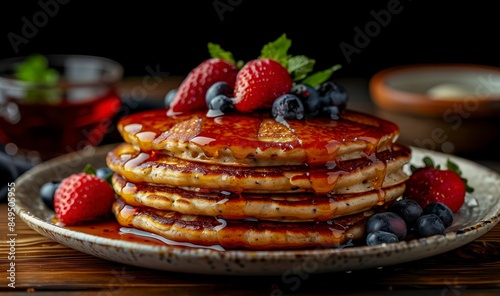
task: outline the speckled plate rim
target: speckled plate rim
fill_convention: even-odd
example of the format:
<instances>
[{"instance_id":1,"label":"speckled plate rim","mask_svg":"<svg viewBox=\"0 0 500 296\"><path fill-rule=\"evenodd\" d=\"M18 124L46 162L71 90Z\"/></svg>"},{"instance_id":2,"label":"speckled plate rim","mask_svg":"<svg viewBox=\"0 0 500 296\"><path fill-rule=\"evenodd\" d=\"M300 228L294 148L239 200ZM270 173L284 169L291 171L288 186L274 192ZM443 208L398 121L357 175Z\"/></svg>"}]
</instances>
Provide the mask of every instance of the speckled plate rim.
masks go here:
<instances>
[{"instance_id":1,"label":"speckled plate rim","mask_svg":"<svg viewBox=\"0 0 500 296\"><path fill-rule=\"evenodd\" d=\"M387 245L338 248L319 248L308 250L282 250L260 251L236 250L218 251L207 249L170 246L156 246L101 237L64 228L52 224L49 219L53 214L35 194L43 183L52 179L59 179L74 172L79 172L87 162L97 166L105 165L104 158L114 145L109 145L73 152L40 164L16 179L16 215L37 232L57 242L82 252L108 260L130 265L154 269L185 273L224 275L290 275L298 272L319 273L366 269L393 265L421 259L453 250L478 238L496 225L500 219L500 175L494 171L468 160L441 153L413 147L411 163L420 165L423 156L430 156L438 163L443 164L449 159L459 164L465 176L476 189L475 193L467 195L467 202L456 215L456 222L448 230L446 235L415 239Z\"/></svg>"}]
</instances>

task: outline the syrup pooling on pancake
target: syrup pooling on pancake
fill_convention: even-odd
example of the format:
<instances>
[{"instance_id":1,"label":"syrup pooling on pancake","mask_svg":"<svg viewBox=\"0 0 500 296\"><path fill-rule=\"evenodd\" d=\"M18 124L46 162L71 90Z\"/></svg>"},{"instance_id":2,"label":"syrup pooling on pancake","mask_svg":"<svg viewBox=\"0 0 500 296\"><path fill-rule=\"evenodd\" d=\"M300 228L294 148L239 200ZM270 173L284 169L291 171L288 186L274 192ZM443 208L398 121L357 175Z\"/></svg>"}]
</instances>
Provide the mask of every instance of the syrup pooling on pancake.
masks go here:
<instances>
[{"instance_id":1,"label":"syrup pooling on pancake","mask_svg":"<svg viewBox=\"0 0 500 296\"><path fill-rule=\"evenodd\" d=\"M123 118L118 124L118 129L126 142L133 144L146 151L156 151L192 161L200 161L220 164L233 165L259 166L308 164L313 166L324 165L328 162L359 157L361 153L370 154L390 148L397 138L399 130L397 126L388 121L352 111L346 111L342 118L335 121L324 118L310 118L299 121L286 121L286 125L276 121L265 114L230 114L215 118L207 117L204 111L171 117L167 117L164 109L154 111L135 114Z\"/></svg>"},{"instance_id":2,"label":"syrup pooling on pancake","mask_svg":"<svg viewBox=\"0 0 500 296\"><path fill-rule=\"evenodd\" d=\"M113 212L119 223L123 226L136 228L154 233L171 240L209 246L217 245L227 249L235 249L239 248L259 250L286 249L316 247L338 247L349 244L362 238L365 233L364 224L370 216L383 209L376 207L368 211L321 222L282 222L247 220L227 220L208 216L186 215L172 211L165 211L144 207L133 207L118 199L113 206Z\"/></svg>"},{"instance_id":3,"label":"syrup pooling on pancake","mask_svg":"<svg viewBox=\"0 0 500 296\"><path fill-rule=\"evenodd\" d=\"M121 227L119 231L120 234L131 234L144 237L149 238L155 239L163 242L168 245L177 246L196 248L202 248L211 249L217 251L226 251L222 246L218 245L207 246L198 244L194 244L189 242L179 242L168 239L162 236L155 233L145 231L134 228Z\"/></svg>"},{"instance_id":4,"label":"syrup pooling on pancake","mask_svg":"<svg viewBox=\"0 0 500 296\"><path fill-rule=\"evenodd\" d=\"M145 182L160 185L176 186L191 189L204 188L212 190L224 190L235 192L312 192L319 194L330 194L363 192L403 183L408 177L402 170L403 165L410 160L410 150L403 146L397 145L392 149L377 153L374 161L367 157L342 161L331 167L313 167L305 165L299 166L263 167L241 167L191 162L154 152L146 153L129 144L122 144L107 154L107 164L116 173L133 182Z\"/></svg>"},{"instance_id":5,"label":"syrup pooling on pancake","mask_svg":"<svg viewBox=\"0 0 500 296\"><path fill-rule=\"evenodd\" d=\"M127 204L137 207L144 206L161 210L175 211L184 214L211 216L230 220L245 219L270 220L277 221L323 221L368 210L374 206L390 203L403 193L405 186L401 184L386 188L374 190L366 193L338 195L317 195L312 193L272 194L238 194L225 191L203 191L195 192L172 187L153 185L145 183L133 183L115 174L112 181L115 191Z\"/></svg>"}]
</instances>

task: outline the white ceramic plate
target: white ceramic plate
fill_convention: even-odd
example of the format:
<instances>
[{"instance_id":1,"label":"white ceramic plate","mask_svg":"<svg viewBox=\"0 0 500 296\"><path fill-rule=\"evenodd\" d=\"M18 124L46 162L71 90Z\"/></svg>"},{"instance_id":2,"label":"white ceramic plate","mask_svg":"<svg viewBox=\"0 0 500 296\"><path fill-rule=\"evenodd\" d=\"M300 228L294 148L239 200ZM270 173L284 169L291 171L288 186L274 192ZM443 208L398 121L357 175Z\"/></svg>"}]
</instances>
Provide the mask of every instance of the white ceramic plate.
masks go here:
<instances>
[{"instance_id":1,"label":"white ceramic plate","mask_svg":"<svg viewBox=\"0 0 500 296\"><path fill-rule=\"evenodd\" d=\"M69 247L104 259L140 267L186 273L241 275L273 275L290 276L299 272L318 273L364 269L392 265L420 259L446 252L466 244L481 236L497 224L500 219L500 175L493 171L471 161L444 154L412 147L413 154L411 163L422 165L421 159L425 156L430 156L438 163L444 164L448 158L460 165L465 177L475 189L475 193L467 195L465 204L456 214L454 223L448 230L445 236L436 236L405 241L387 245L338 248L320 248L309 250L292 250L252 251L242 250L218 251L209 249L191 248L135 242L86 233L57 226L51 223L54 213L45 206L39 197L38 192L43 183L52 180L59 180L72 173L80 172L86 164L90 163L97 167L105 165L105 155L113 147L105 146L94 150L78 151L52 160L35 167L16 180L16 214L32 228L41 234Z\"/></svg>"}]
</instances>

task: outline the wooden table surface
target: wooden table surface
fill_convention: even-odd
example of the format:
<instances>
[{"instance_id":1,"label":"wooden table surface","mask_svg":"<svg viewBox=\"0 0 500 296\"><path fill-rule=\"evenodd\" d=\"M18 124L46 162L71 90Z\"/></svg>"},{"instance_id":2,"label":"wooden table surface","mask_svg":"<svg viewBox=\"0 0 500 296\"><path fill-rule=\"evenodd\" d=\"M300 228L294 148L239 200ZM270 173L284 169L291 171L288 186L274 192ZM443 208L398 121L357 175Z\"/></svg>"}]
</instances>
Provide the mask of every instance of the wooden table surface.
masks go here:
<instances>
[{"instance_id":1,"label":"wooden table surface","mask_svg":"<svg viewBox=\"0 0 500 296\"><path fill-rule=\"evenodd\" d=\"M22 295L36 293L43 295L289 295L429 295L425 292L434 295L500 295L500 225L496 225L493 229L478 239L459 248L433 257L389 267L321 274L301 274L299 281L291 283L280 276L259 276L239 277L186 274L148 269L107 261L69 248L39 234L30 228L20 219L15 220L16 237L15 246L9 245L8 226L8 204L0 204L0 294ZM15 289L9 287L9 265L15 262ZM162 94L171 86L163 84L154 90L157 96ZM141 85L141 80L136 80L127 86L128 91ZM16 256L14 261L8 254Z\"/></svg>"}]
</instances>

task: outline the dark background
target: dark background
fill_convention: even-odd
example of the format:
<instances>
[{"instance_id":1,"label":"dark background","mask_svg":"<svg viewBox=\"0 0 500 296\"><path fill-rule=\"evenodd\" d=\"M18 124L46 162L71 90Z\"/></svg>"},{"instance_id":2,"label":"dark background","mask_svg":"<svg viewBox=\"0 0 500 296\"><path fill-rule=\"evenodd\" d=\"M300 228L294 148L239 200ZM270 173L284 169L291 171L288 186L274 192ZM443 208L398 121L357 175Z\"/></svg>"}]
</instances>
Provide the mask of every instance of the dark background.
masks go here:
<instances>
[{"instance_id":1,"label":"dark background","mask_svg":"<svg viewBox=\"0 0 500 296\"><path fill-rule=\"evenodd\" d=\"M207 43L213 42L232 52L237 59L248 60L257 57L263 44L275 39L285 32L292 41L290 53L306 55L317 60L316 69L320 70L336 64L344 65L336 76L370 76L380 69L395 65L411 63L446 62L476 63L500 66L499 25L499 11L486 1L393 1L270 1L232 0L184 1L129 1L40 0L36 1L0 1L0 58L24 55L36 52L44 54L83 54L98 55L114 59L124 64L126 76L149 74L145 68L152 67L173 75L184 75L204 59L208 58ZM373 31L358 52L349 55L350 62L342 51L340 44L344 43L354 46L358 30L365 32L367 25ZM15 46L9 37L26 35L26 20L36 27L36 32ZM396 5L397 12L389 13L390 17L385 24L377 23L372 11L387 17L388 5ZM49 7L51 17L42 6Z\"/></svg>"},{"instance_id":2,"label":"dark background","mask_svg":"<svg viewBox=\"0 0 500 296\"><path fill-rule=\"evenodd\" d=\"M153 74L147 69L154 69L164 75L184 75L209 56L206 43L213 42L232 52L236 59L246 61L257 57L263 45L274 40L284 33L292 40L291 55L303 54L316 60L315 70L322 70L340 63L343 67L332 78L361 78L366 81L379 70L396 65L420 63L469 63L500 66L500 13L492 1L427 1L417 0L351 1L273 1L253 0L153 1L149 0L131 1L57 0L11 1L0 0L0 59L28 55L33 53L98 55L116 60L124 66L125 76L144 76ZM10 160L0 159L0 180L13 180L30 166L12 164ZM342 51L342 44L354 51L347 54ZM5 194L5 187L0 188L0 202ZM357 89L348 89L349 94L356 93ZM369 94L363 86L364 97ZM493 152L496 160L499 153Z\"/></svg>"}]
</instances>

